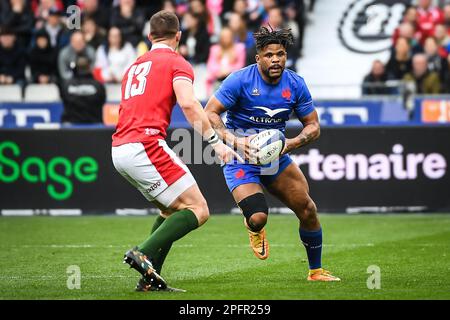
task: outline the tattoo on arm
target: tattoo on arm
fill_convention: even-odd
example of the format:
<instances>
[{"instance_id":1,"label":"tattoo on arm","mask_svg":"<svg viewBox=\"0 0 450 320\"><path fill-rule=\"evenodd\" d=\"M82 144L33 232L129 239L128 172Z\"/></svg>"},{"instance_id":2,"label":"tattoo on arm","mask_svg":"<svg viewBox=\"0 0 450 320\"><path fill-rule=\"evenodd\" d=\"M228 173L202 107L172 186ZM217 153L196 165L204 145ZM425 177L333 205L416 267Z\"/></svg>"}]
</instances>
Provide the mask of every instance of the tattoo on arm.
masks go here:
<instances>
[{"instance_id":1,"label":"tattoo on arm","mask_svg":"<svg viewBox=\"0 0 450 320\"><path fill-rule=\"evenodd\" d=\"M300 145L302 146L307 144L312 141L313 137L314 136L310 133L306 133L302 132L299 135L300 141Z\"/></svg>"},{"instance_id":2,"label":"tattoo on arm","mask_svg":"<svg viewBox=\"0 0 450 320\"><path fill-rule=\"evenodd\" d=\"M215 114L212 118L210 115L210 122L212 127L218 134L222 140L231 145L235 145L235 142L234 135L230 134L224 124L220 116L221 115Z\"/></svg>"},{"instance_id":3,"label":"tattoo on arm","mask_svg":"<svg viewBox=\"0 0 450 320\"><path fill-rule=\"evenodd\" d=\"M213 114L213 115L209 117L210 122L213 129L217 131L218 133L222 134L225 129L226 131L226 128L219 114Z\"/></svg>"},{"instance_id":4,"label":"tattoo on arm","mask_svg":"<svg viewBox=\"0 0 450 320\"><path fill-rule=\"evenodd\" d=\"M315 140L319 137L320 133L320 129L317 125L311 124L305 126L298 136L299 142L299 147L302 146L306 145Z\"/></svg>"},{"instance_id":5,"label":"tattoo on arm","mask_svg":"<svg viewBox=\"0 0 450 320\"><path fill-rule=\"evenodd\" d=\"M223 122L224 121L218 120L220 121L212 121L211 124L213 128L213 129L218 130L225 130L226 128Z\"/></svg>"}]
</instances>

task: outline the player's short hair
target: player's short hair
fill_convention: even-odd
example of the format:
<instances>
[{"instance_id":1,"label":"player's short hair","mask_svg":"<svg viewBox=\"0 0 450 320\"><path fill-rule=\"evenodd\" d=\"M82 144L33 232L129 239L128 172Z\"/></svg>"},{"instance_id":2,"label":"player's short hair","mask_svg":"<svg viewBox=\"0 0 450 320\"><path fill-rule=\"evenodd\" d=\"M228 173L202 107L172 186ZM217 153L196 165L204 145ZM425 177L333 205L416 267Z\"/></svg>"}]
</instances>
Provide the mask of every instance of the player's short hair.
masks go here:
<instances>
[{"instance_id":1,"label":"player's short hair","mask_svg":"<svg viewBox=\"0 0 450 320\"><path fill-rule=\"evenodd\" d=\"M175 14L171 12L166 10L162 10L153 15L150 20L150 35L155 39L170 39L174 37L180 28L180 24L178 18Z\"/></svg>"},{"instance_id":2,"label":"player's short hair","mask_svg":"<svg viewBox=\"0 0 450 320\"><path fill-rule=\"evenodd\" d=\"M264 26L263 26L257 31L253 33L254 39L255 39L257 52L259 52L267 46L271 44L280 44L286 49L294 43L294 38L291 29L287 29L273 30L269 24L270 29Z\"/></svg>"}]
</instances>

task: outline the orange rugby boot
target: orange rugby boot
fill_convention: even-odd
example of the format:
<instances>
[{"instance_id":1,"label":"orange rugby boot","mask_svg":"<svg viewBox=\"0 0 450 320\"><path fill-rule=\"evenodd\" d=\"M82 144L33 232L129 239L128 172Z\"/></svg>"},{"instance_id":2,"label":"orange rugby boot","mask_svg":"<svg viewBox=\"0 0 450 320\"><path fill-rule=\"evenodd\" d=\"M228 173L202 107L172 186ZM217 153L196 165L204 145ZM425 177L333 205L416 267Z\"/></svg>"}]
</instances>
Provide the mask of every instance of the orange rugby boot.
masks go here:
<instances>
[{"instance_id":1,"label":"orange rugby boot","mask_svg":"<svg viewBox=\"0 0 450 320\"><path fill-rule=\"evenodd\" d=\"M264 260L268 258L269 254L269 245L268 241L266 237L266 233L264 228L257 232L251 231L247 223L245 217L244 220L244 224L246 227L249 235L250 245L256 257L262 260Z\"/></svg>"},{"instance_id":2,"label":"orange rugby boot","mask_svg":"<svg viewBox=\"0 0 450 320\"><path fill-rule=\"evenodd\" d=\"M309 273L307 279L309 281L326 281L324 282L333 281L341 281L341 279L335 276L334 276L328 271L322 268L317 269L309 270Z\"/></svg>"}]
</instances>

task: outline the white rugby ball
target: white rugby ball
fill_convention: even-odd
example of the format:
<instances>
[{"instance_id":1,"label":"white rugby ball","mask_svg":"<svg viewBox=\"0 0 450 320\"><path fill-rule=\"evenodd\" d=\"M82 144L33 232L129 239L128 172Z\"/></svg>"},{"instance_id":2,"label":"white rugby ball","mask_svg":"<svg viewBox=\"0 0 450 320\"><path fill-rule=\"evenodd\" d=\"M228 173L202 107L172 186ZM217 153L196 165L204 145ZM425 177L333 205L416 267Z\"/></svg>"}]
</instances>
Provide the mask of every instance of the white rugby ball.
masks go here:
<instances>
[{"instance_id":1,"label":"white rugby ball","mask_svg":"<svg viewBox=\"0 0 450 320\"><path fill-rule=\"evenodd\" d=\"M257 158L258 164L263 165L267 164L279 158L280 154L284 148L285 144L285 137L283 133L279 130L275 129L270 129L259 132L255 137L250 140L250 143L258 148Z\"/></svg>"}]
</instances>

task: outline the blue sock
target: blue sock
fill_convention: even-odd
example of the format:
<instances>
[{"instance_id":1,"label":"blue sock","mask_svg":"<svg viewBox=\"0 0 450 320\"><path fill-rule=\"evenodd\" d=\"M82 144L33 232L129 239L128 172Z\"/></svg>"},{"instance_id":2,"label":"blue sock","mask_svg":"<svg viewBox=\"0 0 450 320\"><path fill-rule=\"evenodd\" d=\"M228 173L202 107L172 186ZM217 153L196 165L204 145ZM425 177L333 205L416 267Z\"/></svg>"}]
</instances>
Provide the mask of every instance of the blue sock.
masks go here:
<instances>
[{"instance_id":1,"label":"blue sock","mask_svg":"<svg viewBox=\"0 0 450 320\"><path fill-rule=\"evenodd\" d=\"M309 269L316 269L321 268L321 264L322 242L322 229L315 231L308 231L300 229L299 230L300 239L305 247L307 253L309 264Z\"/></svg>"}]
</instances>

